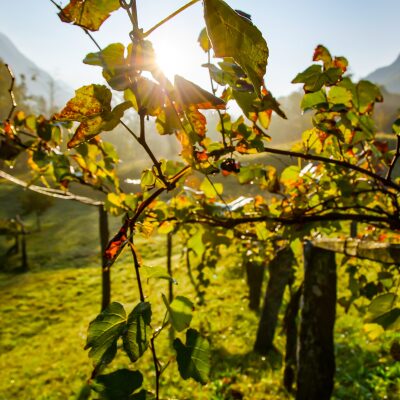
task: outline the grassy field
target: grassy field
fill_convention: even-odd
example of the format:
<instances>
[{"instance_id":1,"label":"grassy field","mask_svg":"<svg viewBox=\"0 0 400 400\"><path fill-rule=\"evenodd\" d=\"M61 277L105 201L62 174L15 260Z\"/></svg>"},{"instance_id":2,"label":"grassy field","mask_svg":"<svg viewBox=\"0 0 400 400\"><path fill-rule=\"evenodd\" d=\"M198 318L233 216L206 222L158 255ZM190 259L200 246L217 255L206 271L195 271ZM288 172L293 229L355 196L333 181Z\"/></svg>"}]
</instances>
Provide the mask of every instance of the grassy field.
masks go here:
<instances>
[{"instance_id":1,"label":"grassy field","mask_svg":"<svg viewBox=\"0 0 400 400\"><path fill-rule=\"evenodd\" d=\"M43 229L28 236L28 251L31 271L23 274L10 271L0 273L0 292L1 296L0 319L1 323L0 338L0 400L58 400L75 398L91 371L91 364L84 349L88 324L100 310L100 264L98 240L97 209L59 200L43 217ZM172 356L167 330L160 335L157 349L162 362L172 361L162 377L161 399L267 400L291 398L281 386L282 360L280 356L260 357L252 352L259 315L248 310L248 297L243 269L235 255L227 253L223 261L210 274L211 284L207 291L205 305L197 306L192 326L202 331L210 340L212 352L212 369L210 382L203 387L192 381L182 381ZM337 370L335 396L336 400L373 399L399 399L400 364L391 358L389 350L395 334L386 334L374 340L364 332L361 318L353 308L346 315L339 306L336 335ZM130 311L139 300L131 259L127 253L112 267L112 299L122 303ZM165 266L165 237L157 236L151 239L139 238L137 244L146 265ZM145 282L144 290L153 305L154 326L161 322L165 309L160 294L168 292L165 281ZM177 282L175 293L195 299L194 290L188 279L180 254L180 244L176 243L173 266ZM110 370L129 366L146 372L145 387L152 389L154 376L150 351L133 366L125 356L118 356L110 366ZM18 211L18 198L20 191L3 185L0 194L1 217L16 215ZM3 267L18 266L18 257L7 260L3 259ZM278 349L283 350L284 336L278 335L275 342ZM111 221L112 232L120 222L116 219ZM29 217L26 222L33 227L35 218ZM340 287L342 291L346 280L343 274Z\"/></svg>"}]
</instances>

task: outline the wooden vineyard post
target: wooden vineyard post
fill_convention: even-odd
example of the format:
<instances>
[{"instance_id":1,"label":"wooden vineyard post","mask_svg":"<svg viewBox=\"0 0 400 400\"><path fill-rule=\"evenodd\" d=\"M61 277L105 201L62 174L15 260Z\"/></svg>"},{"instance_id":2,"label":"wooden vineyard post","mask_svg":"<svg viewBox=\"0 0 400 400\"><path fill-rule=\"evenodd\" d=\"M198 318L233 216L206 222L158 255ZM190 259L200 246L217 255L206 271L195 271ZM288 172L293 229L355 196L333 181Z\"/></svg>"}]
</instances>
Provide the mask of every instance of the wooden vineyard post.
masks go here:
<instances>
[{"instance_id":1,"label":"wooden vineyard post","mask_svg":"<svg viewBox=\"0 0 400 400\"><path fill-rule=\"evenodd\" d=\"M292 270L294 259L294 254L290 247L286 247L278 252L275 258L269 263L269 278L267 287L262 311L258 328L254 350L258 353L264 355L268 354L269 351L273 349L273 341L279 313L281 307L283 295L286 287L292 277Z\"/></svg>"},{"instance_id":2,"label":"wooden vineyard post","mask_svg":"<svg viewBox=\"0 0 400 400\"><path fill-rule=\"evenodd\" d=\"M305 270L303 292L301 300L301 313L298 349L297 387L296 400L329 400L333 391L335 366L334 351L334 327L336 311L336 289L337 281L335 257L334 252L316 247L308 240L304 246L304 266Z\"/></svg>"},{"instance_id":3,"label":"wooden vineyard post","mask_svg":"<svg viewBox=\"0 0 400 400\"><path fill-rule=\"evenodd\" d=\"M100 242L101 246L102 268L102 293L101 308L102 312L110 303L111 299L111 288L110 269L107 264L107 261L105 257L105 251L107 247L109 238L108 215L103 206L104 205L99 205L99 222Z\"/></svg>"}]
</instances>

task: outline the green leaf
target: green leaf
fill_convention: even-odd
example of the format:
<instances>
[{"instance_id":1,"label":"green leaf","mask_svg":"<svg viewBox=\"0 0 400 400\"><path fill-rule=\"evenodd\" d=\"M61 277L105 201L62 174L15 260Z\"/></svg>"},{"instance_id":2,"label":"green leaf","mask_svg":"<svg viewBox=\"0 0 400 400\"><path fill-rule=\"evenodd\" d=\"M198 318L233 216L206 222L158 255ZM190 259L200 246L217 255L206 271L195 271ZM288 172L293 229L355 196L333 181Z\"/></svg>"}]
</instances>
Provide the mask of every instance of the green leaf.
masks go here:
<instances>
[{"instance_id":1,"label":"green leaf","mask_svg":"<svg viewBox=\"0 0 400 400\"><path fill-rule=\"evenodd\" d=\"M101 395L101 399L108 400L127 400L131 394L142 386L143 380L142 374L138 371L133 371L126 369L121 369L111 373L97 376L92 385L93 390Z\"/></svg>"},{"instance_id":2,"label":"green leaf","mask_svg":"<svg viewBox=\"0 0 400 400\"><path fill-rule=\"evenodd\" d=\"M361 80L356 86L356 92L353 98L354 105L357 107L360 113L366 113L372 111L374 106L375 102L383 102L383 97L380 90L377 86L370 82L365 80Z\"/></svg>"},{"instance_id":3,"label":"green leaf","mask_svg":"<svg viewBox=\"0 0 400 400\"><path fill-rule=\"evenodd\" d=\"M206 28L203 28L199 35L198 39L198 43L199 43L204 52L208 52L211 48L211 44L207 34L207 32Z\"/></svg>"},{"instance_id":4,"label":"green leaf","mask_svg":"<svg viewBox=\"0 0 400 400\"><path fill-rule=\"evenodd\" d=\"M141 187L144 189L148 188L152 188L155 184L156 180L156 176L154 174L152 170L148 169L144 170L143 169L141 176Z\"/></svg>"},{"instance_id":5,"label":"green leaf","mask_svg":"<svg viewBox=\"0 0 400 400\"><path fill-rule=\"evenodd\" d=\"M123 306L119 303L113 302L92 321L89 326L87 341L85 348L86 349L90 348L89 357L92 358L95 366L105 365L111 362L115 355L117 348L117 340L121 335L126 325L126 314Z\"/></svg>"},{"instance_id":6,"label":"green leaf","mask_svg":"<svg viewBox=\"0 0 400 400\"><path fill-rule=\"evenodd\" d=\"M400 118L399 118L395 120L392 126L393 133L395 133L395 134L400 136Z\"/></svg>"},{"instance_id":7,"label":"green leaf","mask_svg":"<svg viewBox=\"0 0 400 400\"><path fill-rule=\"evenodd\" d=\"M167 280L173 283L177 282L167 273L166 269L162 267L158 267L142 266L142 270L143 270L147 279L147 280L154 279L160 279Z\"/></svg>"},{"instance_id":8,"label":"green leaf","mask_svg":"<svg viewBox=\"0 0 400 400\"><path fill-rule=\"evenodd\" d=\"M248 19L241 16L222 0L204 0L204 15L208 34L216 57L232 57L243 69L252 83L257 94L261 97L261 88L266 69L269 54L267 44L261 33L255 25Z\"/></svg>"},{"instance_id":9,"label":"green leaf","mask_svg":"<svg viewBox=\"0 0 400 400\"><path fill-rule=\"evenodd\" d=\"M327 98L325 93L322 89L318 91L313 93L306 93L303 97L301 104L301 109L304 111L315 108L327 103Z\"/></svg>"},{"instance_id":10,"label":"green leaf","mask_svg":"<svg viewBox=\"0 0 400 400\"><path fill-rule=\"evenodd\" d=\"M304 71L296 76L292 81L292 83L304 83L304 88L305 92L315 92L320 90L324 85L329 86L333 85L339 80L343 73L343 71L339 68L330 68L325 71L322 71L322 67L319 65L312 65Z\"/></svg>"},{"instance_id":11,"label":"green leaf","mask_svg":"<svg viewBox=\"0 0 400 400\"><path fill-rule=\"evenodd\" d=\"M168 301L164 295L162 295L163 300L167 308L169 313L170 321L174 329L180 332L188 328L192 319L193 315L194 306L192 302L187 298L183 296L177 296L169 305Z\"/></svg>"},{"instance_id":12,"label":"green leaf","mask_svg":"<svg viewBox=\"0 0 400 400\"><path fill-rule=\"evenodd\" d=\"M391 293L387 293L376 297L373 299L369 306L368 311L366 317L366 322L371 323L375 323L381 325L384 329L388 329L400 326L400 308L394 306L398 303L396 294Z\"/></svg>"},{"instance_id":13,"label":"green leaf","mask_svg":"<svg viewBox=\"0 0 400 400\"><path fill-rule=\"evenodd\" d=\"M58 14L60 18L63 22L70 23L80 26L91 31L97 31L105 20L110 16L110 13L120 8L120 4L119 0L70 0L69 4Z\"/></svg>"},{"instance_id":14,"label":"green leaf","mask_svg":"<svg viewBox=\"0 0 400 400\"><path fill-rule=\"evenodd\" d=\"M348 90L345 88L336 86L331 88L330 89L328 93L328 102L334 105L343 105L346 107L351 107L352 100L353 98L352 93Z\"/></svg>"},{"instance_id":15,"label":"green leaf","mask_svg":"<svg viewBox=\"0 0 400 400\"><path fill-rule=\"evenodd\" d=\"M212 183L209 178L205 178L200 186L200 190L204 192L205 196L208 198L214 198L223 193L223 185L220 183Z\"/></svg>"},{"instance_id":16,"label":"green leaf","mask_svg":"<svg viewBox=\"0 0 400 400\"><path fill-rule=\"evenodd\" d=\"M179 338L175 339L173 344L177 354L177 359L178 367L181 377L185 380L191 378L202 384L206 384L208 380L210 369L210 346L208 341L204 338L200 336L199 332L193 329L189 329L186 333L186 344L183 344Z\"/></svg>"},{"instance_id":17,"label":"green leaf","mask_svg":"<svg viewBox=\"0 0 400 400\"><path fill-rule=\"evenodd\" d=\"M134 362L142 356L148 347L151 333L150 325L152 312L150 303L146 302L140 302L128 316L127 324L127 328L123 335L123 347L132 362Z\"/></svg>"},{"instance_id":18,"label":"green leaf","mask_svg":"<svg viewBox=\"0 0 400 400\"><path fill-rule=\"evenodd\" d=\"M89 53L83 61L85 64L103 67L103 76L111 87L116 90L124 90L128 88L131 83L129 77L132 73L130 66L126 61L125 56L125 48L123 44L119 43L115 43L109 45L101 51L94 53Z\"/></svg>"}]
</instances>

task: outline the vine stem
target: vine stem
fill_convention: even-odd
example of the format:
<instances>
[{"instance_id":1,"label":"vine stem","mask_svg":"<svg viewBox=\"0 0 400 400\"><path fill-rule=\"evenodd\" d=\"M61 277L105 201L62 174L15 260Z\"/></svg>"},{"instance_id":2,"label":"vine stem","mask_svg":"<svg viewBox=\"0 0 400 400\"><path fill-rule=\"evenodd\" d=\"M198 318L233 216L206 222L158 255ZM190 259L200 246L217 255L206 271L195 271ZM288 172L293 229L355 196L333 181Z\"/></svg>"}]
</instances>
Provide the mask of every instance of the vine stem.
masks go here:
<instances>
[{"instance_id":1,"label":"vine stem","mask_svg":"<svg viewBox=\"0 0 400 400\"><path fill-rule=\"evenodd\" d=\"M6 68L11 79L10 86L8 90L11 101L11 105L9 113L7 117L7 122L9 122L17 106L17 105L14 93L15 76L13 72L8 64L4 64Z\"/></svg>"},{"instance_id":2,"label":"vine stem","mask_svg":"<svg viewBox=\"0 0 400 400\"><path fill-rule=\"evenodd\" d=\"M264 147L263 152L267 153L276 154L297 158L300 158L305 160L320 161L328 164L332 164L336 165L352 170L359 172L372 178L388 187L390 187L400 192L400 185L385 177L379 175L371 171L353 164L349 162L342 160L338 160L333 158L329 158L312 154L308 154L286 150L268 147ZM220 156L228 152L232 152L236 150L234 146L231 146L221 150L212 151L208 154L211 156Z\"/></svg>"},{"instance_id":3,"label":"vine stem","mask_svg":"<svg viewBox=\"0 0 400 400\"><path fill-rule=\"evenodd\" d=\"M150 345L152 353L153 360L156 376L156 400L159 400L159 395L160 381L161 373L159 360L158 360L155 347L154 340L155 342L155 337L152 337L151 340L151 345Z\"/></svg>"},{"instance_id":4,"label":"vine stem","mask_svg":"<svg viewBox=\"0 0 400 400\"><path fill-rule=\"evenodd\" d=\"M389 180L391 179L391 175L394 169L396 163L399 158L400 154L400 136L397 136L396 152L391 161L388 172L387 171L386 179Z\"/></svg>"},{"instance_id":5,"label":"vine stem","mask_svg":"<svg viewBox=\"0 0 400 400\"><path fill-rule=\"evenodd\" d=\"M196 3L200 1L201 0L193 0L191 1L174 12L159 22L151 28L146 32L143 35L144 38L148 36L159 27L161 26L170 20L183 11Z\"/></svg>"},{"instance_id":6,"label":"vine stem","mask_svg":"<svg viewBox=\"0 0 400 400\"><path fill-rule=\"evenodd\" d=\"M226 134L224 122L222 113L218 108L217 111L220 120L221 126L221 133L224 147L227 147L226 138ZM216 96L216 90L213 81L210 69L208 67L210 84L213 95ZM208 49L207 54L208 65L209 64L211 64L211 58L210 49ZM232 146L232 142L231 140L231 144Z\"/></svg>"},{"instance_id":7,"label":"vine stem","mask_svg":"<svg viewBox=\"0 0 400 400\"><path fill-rule=\"evenodd\" d=\"M132 242L129 242L134 262L136 276L138 284L139 293L140 297L140 301L143 302L145 301L141 279L140 272L140 265L135 248Z\"/></svg>"}]
</instances>

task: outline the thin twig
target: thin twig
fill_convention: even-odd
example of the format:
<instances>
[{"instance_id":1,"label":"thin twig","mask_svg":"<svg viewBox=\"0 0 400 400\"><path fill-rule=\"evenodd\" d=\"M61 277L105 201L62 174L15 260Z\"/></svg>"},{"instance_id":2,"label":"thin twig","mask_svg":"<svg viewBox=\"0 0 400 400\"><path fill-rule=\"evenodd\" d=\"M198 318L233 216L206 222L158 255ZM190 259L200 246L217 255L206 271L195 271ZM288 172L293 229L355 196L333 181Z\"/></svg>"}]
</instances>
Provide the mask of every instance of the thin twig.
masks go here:
<instances>
[{"instance_id":1,"label":"thin twig","mask_svg":"<svg viewBox=\"0 0 400 400\"><path fill-rule=\"evenodd\" d=\"M226 138L226 134L223 116L220 110L217 107L217 112L220 120L221 126L221 133L224 147L227 147ZM216 89L215 89L211 73L211 71L208 67L209 74L210 84L213 95L216 96ZM208 63L210 66L211 62L211 58L210 51L208 48L207 55L208 59ZM231 140L231 144L232 146L232 142Z\"/></svg>"},{"instance_id":2,"label":"thin twig","mask_svg":"<svg viewBox=\"0 0 400 400\"><path fill-rule=\"evenodd\" d=\"M8 64L4 64L8 72L11 79L10 86L8 90L11 102L11 107L6 121L8 122L10 121L15 110L17 106L17 105L14 93L15 76L14 76L13 72Z\"/></svg>"},{"instance_id":3,"label":"thin twig","mask_svg":"<svg viewBox=\"0 0 400 400\"><path fill-rule=\"evenodd\" d=\"M155 344L154 343L155 337L152 337L150 346L151 348L154 366L156 377L156 400L159 400L159 395L160 379L161 373L160 368L160 364L156 354Z\"/></svg>"},{"instance_id":4,"label":"thin twig","mask_svg":"<svg viewBox=\"0 0 400 400\"><path fill-rule=\"evenodd\" d=\"M45 195L49 197L57 198L65 200L70 200L78 202L83 204L95 206L99 206L105 204L101 201L97 201L93 199L87 197L81 196L76 195L68 191L64 191L55 189L40 187L41 186L32 185L13 176L1 170L0 171L0 177L25 188L38 193Z\"/></svg>"},{"instance_id":5,"label":"thin twig","mask_svg":"<svg viewBox=\"0 0 400 400\"><path fill-rule=\"evenodd\" d=\"M391 161L386 177L387 180L391 180L391 175L393 171L397 161L399 159L400 155L400 136L397 136L396 152Z\"/></svg>"},{"instance_id":6,"label":"thin twig","mask_svg":"<svg viewBox=\"0 0 400 400\"><path fill-rule=\"evenodd\" d=\"M346 161L329 158L312 154L308 154L286 150L267 147L264 147L264 152L267 153L277 154L307 160L320 161L328 164L332 164L340 166L344 168L353 170L359 172L372 178L381 183L398 191L400 191L400 185L397 184L390 179L388 179L373 172L358 166ZM211 156L220 156L230 152L235 151L235 146L231 146L224 149L213 151L208 154Z\"/></svg>"},{"instance_id":7,"label":"thin twig","mask_svg":"<svg viewBox=\"0 0 400 400\"><path fill-rule=\"evenodd\" d=\"M129 242L133 258L134 262L135 270L138 286L140 298L140 301L143 302L145 301L144 292L143 294L143 289L141 281L140 272L140 263L139 263L135 248L132 242Z\"/></svg>"},{"instance_id":8,"label":"thin twig","mask_svg":"<svg viewBox=\"0 0 400 400\"><path fill-rule=\"evenodd\" d=\"M144 38L148 36L155 30L170 20L183 11L196 3L200 1L201 0L193 0L191 1L174 12L155 25L146 32L143 35Z\"/></svg>"}]
</instances>

